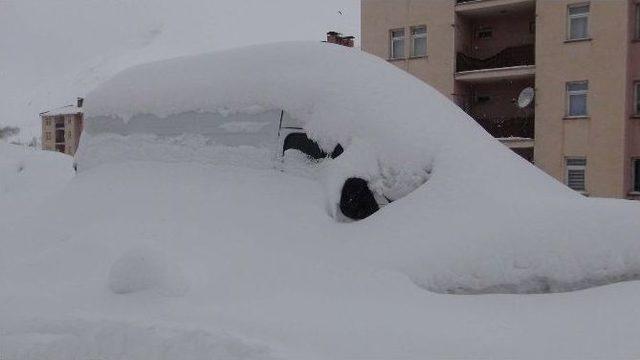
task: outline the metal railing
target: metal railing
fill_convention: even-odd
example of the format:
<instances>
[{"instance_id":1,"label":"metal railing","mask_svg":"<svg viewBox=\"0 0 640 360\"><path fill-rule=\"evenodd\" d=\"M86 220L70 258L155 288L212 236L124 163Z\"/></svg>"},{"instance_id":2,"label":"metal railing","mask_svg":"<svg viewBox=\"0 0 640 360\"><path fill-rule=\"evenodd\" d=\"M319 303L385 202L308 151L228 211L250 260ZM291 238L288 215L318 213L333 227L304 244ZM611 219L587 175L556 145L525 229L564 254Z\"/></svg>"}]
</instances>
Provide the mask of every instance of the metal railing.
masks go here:
<instances>
[{"instance_id":1,"label":"metal railing","mask_svg":"<svg viewBox=\"0 0 640 360\"><path fill-rule=\"evenodd\" d=\"M532 44L525 45L506 48L499 53L491 57L484 59L478 59L461 53L457 53L457 59L456 70L457 72L477 70L519 66L530 65L535 65L535 46Z\"/></svg>"},{"instance_id":2,"label":"metal railing","mask_svg":"<svg viewBox=\"0 0 640 360\"><path fill-rule=\"evenodd\" d=\"M493 136L497 138L514 138L512 137L534 139L534 117L515 117L511 118L499 117L493 118L477 118L476 121L488 132Z\"/></svg>"}]
</instances>

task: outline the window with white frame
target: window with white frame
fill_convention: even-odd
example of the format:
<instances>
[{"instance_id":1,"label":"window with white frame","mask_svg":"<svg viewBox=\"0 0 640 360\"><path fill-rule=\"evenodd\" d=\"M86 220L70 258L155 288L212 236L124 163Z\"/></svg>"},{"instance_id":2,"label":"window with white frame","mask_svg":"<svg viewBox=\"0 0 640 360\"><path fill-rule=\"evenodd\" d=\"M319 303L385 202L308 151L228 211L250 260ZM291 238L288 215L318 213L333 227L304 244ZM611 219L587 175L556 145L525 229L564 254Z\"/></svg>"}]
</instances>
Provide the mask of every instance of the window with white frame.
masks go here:
<instances>
[{"instance_id":1,"label":"window with white frame","mask_svg":"<svg viewBox=\"0 0 640 360\"><path fill-rule=\"evenodd\" d=\"M640 81L638 81L634 83L634 114L638 116L640 116Z\"/></svg>"},{"instance_id":2,"label":"window with white frame","mask_svg":"<svg viewBox=\"0 0 640 360\"><path fill-rule=\"evenodd\" d=\"M578 117L587 116L587 105L588 85L588 81L577 81L575 82L569 82L566 84L567 98L567 116L572 117Z\"/></svg>"},{"instance_id":3,"label":"window with white frame","mask_svg":"<svg viewBox=\"0 0 640 360\"><path fill-rule=\"evenodd\" d=\"M636 158L632 159L632 175L633 187L632 191L635 193L640 193L640 158Z\"/></svg>"},{"instance_id":4,"label":"window with white frame","mask_svg":"<svg viewBox=\"0 0 640 360\"><path fill-rule=\"evenodd\" d=\"M391 30L390 33L391 38L390 43L390 59L400 59L405 57L405 33L404 29L397 29L395 30Z\"/></svg>"},{"instance_id":5,"label":"window with white frame","mask_svg":"<svg viewBox=\"0 0 640 360\"><path fill-rule=\"evenodd\" d=\"M581 4L577 5L570 5L568 8L568 29L567 40L576 40L585 39L589 38L589 16L590 8L589 4Z\"/></svg>"},{"instance_id":6,"label":"window with white frame","mask_svg":"<svg viewBox=\"0 0 640 360\"><path fill-rule=\"evenodd\" d=\"M427 55L427 30L426 26L416 26L411 28L411 57L421 57Z\"/></svg>"},{"instance_id":7,"label":"window with white frame","mask_svg":"<svg viewBox=\"0 0 640 360\"><path fill-rule=\"evenodd\" d=\"M570 188L576 191L582 192L586 192L586 170L587 162L586 158L580 157L576 157L572 158L566 158L566 170L565 177L566 185Z\"/></svg>"}]
</instances>

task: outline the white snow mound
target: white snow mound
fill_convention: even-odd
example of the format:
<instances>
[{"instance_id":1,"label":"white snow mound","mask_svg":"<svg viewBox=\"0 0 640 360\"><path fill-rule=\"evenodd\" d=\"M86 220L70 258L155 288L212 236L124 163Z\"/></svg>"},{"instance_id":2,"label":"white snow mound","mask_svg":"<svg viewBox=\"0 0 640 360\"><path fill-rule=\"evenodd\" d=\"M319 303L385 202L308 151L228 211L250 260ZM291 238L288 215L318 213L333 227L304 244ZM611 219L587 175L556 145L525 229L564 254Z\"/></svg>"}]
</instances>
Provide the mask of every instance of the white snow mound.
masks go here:
<instances>
[{"instance_id":1,"label":"white snow mound","mask_svg":"<svg viewBox=\"0 0 640 360\"><path fill-rule=\"evenodd\" d=\"M323 179L329 211L334 212L345 178L358 175L390 200L397 200L417 189L411 196L393 204L366 221L341 229L342 236L351 240L347 246L369 260L401 269L422 287L439 292L541 292L573 290L637 277L640 272L640 208L637 203L585 199L506 149L459 108L428 85L380 59L357 50L328 44L296 42L257 46L145 64L124 71L87 96L87 133L83 138L78 157L81 170L103 163L130 160L190 161L255 166L262 168L274 167L272 155L278 153L277 137L280 109L301 125L326 150L340 143L345 153L325 166Z\"/></svg>"}]
</instances>

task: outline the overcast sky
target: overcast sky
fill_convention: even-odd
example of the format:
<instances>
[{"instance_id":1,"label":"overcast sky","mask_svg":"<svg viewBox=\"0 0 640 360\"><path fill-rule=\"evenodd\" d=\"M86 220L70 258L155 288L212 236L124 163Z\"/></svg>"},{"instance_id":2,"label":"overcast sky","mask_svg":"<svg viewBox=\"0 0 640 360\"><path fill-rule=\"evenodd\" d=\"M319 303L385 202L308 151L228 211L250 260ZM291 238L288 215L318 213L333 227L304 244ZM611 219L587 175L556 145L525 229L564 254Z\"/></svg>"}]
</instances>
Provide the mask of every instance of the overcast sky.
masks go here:
<instances>
[{"instance_id":1,"label":"overcast sky","mask_svg":"<svg viewBox=\"0 0 640 360\"><path fill-rule=\"evenodd\" d=\"M322 41L327 30L335 30L359 36L360 0L0 0L0 126L9 124L23 127L23 138L39 134L38 113L50 108L71 103L76 96L82 96L97 84L124 68L143 62L189 54L260 43L294 40Z\"/></svg>"}]
</instances>

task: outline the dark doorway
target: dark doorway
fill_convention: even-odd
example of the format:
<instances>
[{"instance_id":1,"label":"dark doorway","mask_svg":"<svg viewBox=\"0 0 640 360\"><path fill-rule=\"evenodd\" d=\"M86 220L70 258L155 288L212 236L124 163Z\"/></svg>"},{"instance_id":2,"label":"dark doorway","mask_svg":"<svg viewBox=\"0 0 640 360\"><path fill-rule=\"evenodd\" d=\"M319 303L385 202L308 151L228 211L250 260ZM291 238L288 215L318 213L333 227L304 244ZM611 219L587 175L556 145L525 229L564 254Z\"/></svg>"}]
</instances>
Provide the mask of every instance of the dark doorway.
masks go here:
<instances>
[{"instance_id":1,"label":"dark doorway","mask_svg":"<svg viewBox=\"0 0 640 360\"><path fill-rule=\"evenodd\" d=\"M361 220L368 217L380 209L378 204L373 194L368 186L368 182L359 178L349 178L345 183L342 189L340 204L340 211L347 217L354 220Z\"/></svg>"}]
</instances>

